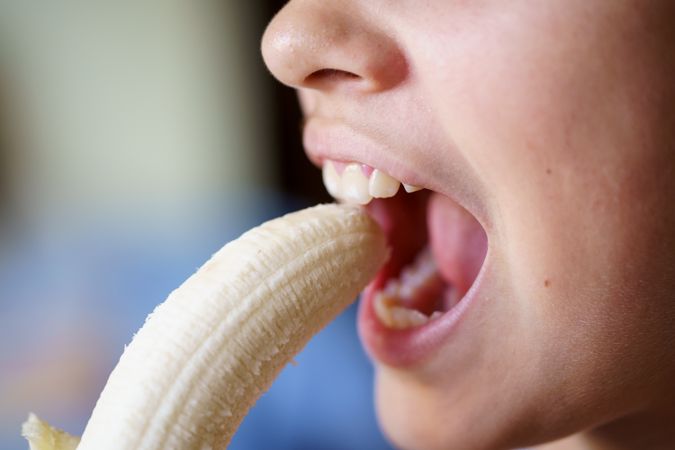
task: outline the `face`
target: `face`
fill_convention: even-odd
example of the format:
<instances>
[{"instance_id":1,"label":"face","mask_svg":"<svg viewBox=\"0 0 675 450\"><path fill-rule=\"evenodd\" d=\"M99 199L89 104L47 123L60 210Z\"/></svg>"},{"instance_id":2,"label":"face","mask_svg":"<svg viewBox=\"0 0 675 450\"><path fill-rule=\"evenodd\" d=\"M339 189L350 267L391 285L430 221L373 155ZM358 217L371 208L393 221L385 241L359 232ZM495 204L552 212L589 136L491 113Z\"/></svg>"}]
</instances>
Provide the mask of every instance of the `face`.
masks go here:
<instances>
[{"instance_id":1,"label":"face","mask_svg":"<svg viewBox=\"0 0 675 450\"><path fill-rule=\"evenodd\" d=\"M324 170L326 185L334 196L365 204L387 233L393 250L392 259L362 297L359 324L362 341L377 367L377 412L385 432L397 446L416 450L450 448L497 449L537 444L672 403L673 352L666 343L673 342L675 256L675 148L675 82L675 3L665 0L463 1L293 0L271 21L261 46L267 66L280 81L298 89L306 120L304 142L309 158ZM425 189L410 195L397 187L399 181Z\"/></svg>"}]
</instances>

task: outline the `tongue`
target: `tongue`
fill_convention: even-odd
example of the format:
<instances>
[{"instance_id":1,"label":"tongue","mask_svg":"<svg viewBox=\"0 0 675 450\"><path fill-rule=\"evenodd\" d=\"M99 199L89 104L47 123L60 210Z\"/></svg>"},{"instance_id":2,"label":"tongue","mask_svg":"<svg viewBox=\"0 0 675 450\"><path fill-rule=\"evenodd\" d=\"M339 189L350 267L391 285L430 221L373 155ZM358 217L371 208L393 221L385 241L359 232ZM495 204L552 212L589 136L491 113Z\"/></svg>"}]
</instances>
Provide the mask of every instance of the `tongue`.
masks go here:
<instances>
[{"instance_id":1,"label":"tongue","mask_svg":"<svg viewBox=\"0 0 675 450\"><path fill-rule=\"evenodd\" d=\"M446 282L452 285L463 295L473 283L483 263L487 250L487 238L484 230L473 216L449 198L434 192L429 199L427 211L427 224L431 249L439 271Z\"/></svg>"}]
</instances>

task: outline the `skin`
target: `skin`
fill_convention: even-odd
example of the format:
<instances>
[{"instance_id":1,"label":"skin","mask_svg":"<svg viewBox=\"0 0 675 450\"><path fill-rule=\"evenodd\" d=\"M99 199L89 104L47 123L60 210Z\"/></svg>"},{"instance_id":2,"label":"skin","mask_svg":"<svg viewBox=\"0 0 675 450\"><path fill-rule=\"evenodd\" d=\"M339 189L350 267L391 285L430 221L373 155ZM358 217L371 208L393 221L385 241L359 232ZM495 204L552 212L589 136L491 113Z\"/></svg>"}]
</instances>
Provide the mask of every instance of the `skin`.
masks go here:
<instances>
[{"instance_id":1,"label":"skin","mask_svg":"<svg viewBox=\"0 0 675 450\"><path fill-rule=\"evenodd\" d=\"M299 89L303 109L310 120L344 124L379 145L351 145L329 151L331 158L363 162L447 196L482 223L489 241L479 299L442 349L421 363L397 368L377 361L376 404L381 425L395 446L406 449L507 449L538 445L566 437L549 449L675 449L675 207L675 2L667 0L479 0L473 1L293 0L271 21L261 45L267 66L280 81ZM320 164L318 155L309 150L309 157Z\"/></svg>"}]
</instances>

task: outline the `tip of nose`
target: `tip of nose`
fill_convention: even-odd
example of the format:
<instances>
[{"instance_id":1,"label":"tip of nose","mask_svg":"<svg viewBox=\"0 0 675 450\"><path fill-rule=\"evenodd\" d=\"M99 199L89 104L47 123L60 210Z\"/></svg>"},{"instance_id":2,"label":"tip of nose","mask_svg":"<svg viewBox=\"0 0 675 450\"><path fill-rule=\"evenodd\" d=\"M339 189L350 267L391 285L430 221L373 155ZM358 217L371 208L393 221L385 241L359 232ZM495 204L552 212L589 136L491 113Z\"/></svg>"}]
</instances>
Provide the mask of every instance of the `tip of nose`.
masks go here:
<instances>
[{"instance_id":1,"label":"tip of nose","mask_svg":"<svg viewBox=\"0 0 675 450\"><path fill-rule=\"evenodd\" d=\"M293 87L299 87L306 76L301 71L301 64L306 62L306 52L302 50L302 38L295 35L294 30L280 27L277 21L273 20L264 32L261 43L261 51L264 62L270 71L277 79L283 83Z\"/></svg>"},{"instance_id":2,"label":"tip of nose","mask_svg":"<svg viewBox=\"0 0 675 450\"><path fill-rule=\"evenodd\" d=\"M277 15L268 26L263 36L261 46L263 58L268 68L279 81L294 88L331 89L344 87L360 91L379 91L398 83L405 76L407 64L400 49L392 38L357 17L347 16L328 3L290 2Z\"/></svg>"}]
</instances>

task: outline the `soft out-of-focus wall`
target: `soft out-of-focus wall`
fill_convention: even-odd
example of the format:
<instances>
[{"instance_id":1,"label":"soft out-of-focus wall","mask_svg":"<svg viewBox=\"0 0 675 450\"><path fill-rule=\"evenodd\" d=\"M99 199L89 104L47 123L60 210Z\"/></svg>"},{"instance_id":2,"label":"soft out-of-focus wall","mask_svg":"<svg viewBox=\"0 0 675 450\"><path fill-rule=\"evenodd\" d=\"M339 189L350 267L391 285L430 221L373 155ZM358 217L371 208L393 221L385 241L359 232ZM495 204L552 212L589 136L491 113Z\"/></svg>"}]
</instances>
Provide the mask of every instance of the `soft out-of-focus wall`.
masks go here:
<instances>
[{"instance_id":1,"label":"soft out-of-focus wall","mask_svg":"<svg viewBox=\"0 0 675 450\"><path fill-rule=\"evenodd\" d=\"M6 128L8 121L6 116L7 112L2 109L7 104L4 100L5 93L3 92L3 88L5 88L2 77L2 72L0 69L0 217L6 217L8 212L9 194L9 190L8 186L9 182L9 163L8 159L9 149L9 143L7 139L8 130ZM0 236L2 233L0 230Z\"/></svg>"},{"instance_id":2,"label":"soft out-of-focus wall","mask_svg":"<svg viewBox=\"0 0 675 450\"><path fill-rule=\"evenodd\" d=\"M0 449L26 448L19 436L20 424L31 410L74 432L80 432L111 367L148 312L222 244L250 226L283 210L275 189L268 96L272 81L264 70L259 56L260 18L252 2L147 0L99 1L56 0L45 2L9 0L0 2L0 240Z\"/></svg>"},{"instance_id":3,"label":"soft out-of-focus wall","mask_svg":"<svg viewBox=\"0 0 675 450\"><path fill-rule=\"evenodd\" d=\"M41 2L9 1L0 4L1 65L5 65L7 98L9 104L13 147L12 193L24 220L43 222L56 216L87 214L117 215L126 213L173 216L188 213L193 203L226 193L273 186L269 131L271 121L264 103L266 95L257 53L243 51L258 48L253 5L249 2L191 2L164 0L87 2L72 0ZM241 45L245 40L254 41L256 45Z\"/></svg>"}]
</instances>

